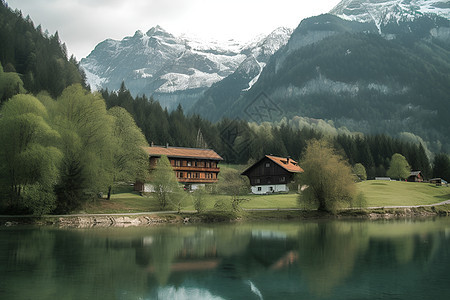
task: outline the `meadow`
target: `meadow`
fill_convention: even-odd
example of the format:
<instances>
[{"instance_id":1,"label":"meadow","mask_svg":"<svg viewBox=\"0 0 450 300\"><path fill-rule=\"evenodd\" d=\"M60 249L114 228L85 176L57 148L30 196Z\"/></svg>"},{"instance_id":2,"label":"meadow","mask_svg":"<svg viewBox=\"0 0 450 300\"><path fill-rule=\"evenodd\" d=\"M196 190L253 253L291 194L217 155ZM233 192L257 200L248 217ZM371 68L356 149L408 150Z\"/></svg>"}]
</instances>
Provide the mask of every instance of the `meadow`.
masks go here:
<instances>
[{"instance_id":1,"label":"meadow","mask_svg":"<svg viewBox=\"0 0 450 300\"><path fill-rule=\"evenodd\" d=\"M393 181L380 181L371 180L357 183L357 191L363 193L366 201L365 207L411 206L436 204L450 199L450 187L444 186L438 186L427 183L417 183ZM132 186L117 187L110 200L102 199L97 199L89 203L83 208L82 213L127 213L150 212L160 211L157 201L150 195L141 195L137 192L132 191ZM304 208L299 200L299 195L293 191L287 194L255 195L247 195L243 196L246 200L242 202L241 208L245 209L293 209ZM202 200L205 202L205 210L214 210L214 204L218 201L229 201L232 196L213 194L205 194ZM195 211L193 202L194 196L192 193L186 193L182 211L186 212Z\"/></svg>"}]
</instances>

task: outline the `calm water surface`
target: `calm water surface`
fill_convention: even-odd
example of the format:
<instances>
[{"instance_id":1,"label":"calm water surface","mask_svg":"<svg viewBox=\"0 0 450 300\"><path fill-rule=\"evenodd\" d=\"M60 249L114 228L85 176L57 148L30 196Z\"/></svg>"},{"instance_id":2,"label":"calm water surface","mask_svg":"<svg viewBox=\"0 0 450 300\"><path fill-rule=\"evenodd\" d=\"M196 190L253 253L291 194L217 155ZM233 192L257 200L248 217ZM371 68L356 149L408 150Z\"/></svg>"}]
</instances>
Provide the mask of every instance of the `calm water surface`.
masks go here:
<instances>
[{"instance_id":1,"label":"calm water surface","mask_svg":"<svg viewBox=\"0 0 450 300\"><path fill-rule=\"evenodd\" d=\"M215 225L200 225L122 228L62 229L44 227L0 227L0 299L372 299L450 299L450 218L391 221L317 221L282 223L246 223Z\"/></svg>"}]
</instances>

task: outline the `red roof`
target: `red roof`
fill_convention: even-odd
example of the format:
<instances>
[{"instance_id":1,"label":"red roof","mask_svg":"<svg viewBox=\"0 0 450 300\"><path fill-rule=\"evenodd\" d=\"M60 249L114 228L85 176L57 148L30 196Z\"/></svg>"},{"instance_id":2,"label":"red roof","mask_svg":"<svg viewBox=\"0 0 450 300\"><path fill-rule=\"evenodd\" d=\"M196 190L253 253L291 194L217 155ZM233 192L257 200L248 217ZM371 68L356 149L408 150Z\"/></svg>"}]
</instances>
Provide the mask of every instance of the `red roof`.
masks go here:
<instances>
[{"instance_id":1,"label":"red roof","mask_svg":"<svg viewBox=\"0 0 450 300\"><path fill-rule=\"evenodd\" d=\"M275 156L269 155L265 155L264 157L254 164L248 168L243 172L242 171L242 175L246 175L249 171L251 169L255 166L257 165L266 158L270 159L272 161L284 169L291 173L297 173L304 172L304 170L299 166L297 162L290 158L277 157Z\"/></svg>"},{"instance_id":2,"label":"red roof","mask_svg":"<svg viewBox=\"0 0 450 300\"><path fill-rule=\"evenodd\" d=\"M168 157L188 158L199 159L220 160L224 159L213 150L211 149L188 148L178 147L171 147L153 146L151 147L144 147L145 151L151 156L159 156L164 155Z\"/></svg>"},{"instance_id":3,"label":"red roof","mask_svg":"<svg viewBox=\"0 0 450 300\"><path fill-rule=\"evenodd\" d=\"M299 166L297 162L290 158L285 158L268 155L264 156L268 158L272 161L288 171L294 173L304 172L304 170Z\"/></svg>"}]
</instances>

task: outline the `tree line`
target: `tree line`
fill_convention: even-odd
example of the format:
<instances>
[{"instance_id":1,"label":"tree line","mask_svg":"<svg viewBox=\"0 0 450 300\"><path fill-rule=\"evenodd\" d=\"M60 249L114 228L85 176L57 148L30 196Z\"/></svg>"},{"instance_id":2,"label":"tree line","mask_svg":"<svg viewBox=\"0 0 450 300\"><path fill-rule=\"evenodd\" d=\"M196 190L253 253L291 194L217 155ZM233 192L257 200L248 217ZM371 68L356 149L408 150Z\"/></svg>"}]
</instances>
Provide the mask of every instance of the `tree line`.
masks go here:
<instances>
[{"instance_id":1,"label":"tree line","mask_svg":"<svg viewBox=\"0 0 450 300\"><path fill-rule=\"evenodd\" d=\"M368 179L377 176L386 176L390 165L391 157L396 153L402 154L407 160L412 170L421 170L425 178L449 176L448 171L438 171L445 168L447 154L438 154L435 161L437 166L432 167L429 155L422 143L408 141L383 134L371 135L353 134L349 132L331 134L308 126L296 127L286 122L274 124L267 123L257 124L241 120L223 119L215 123L210 122L195 114L189 115L184 113L180 104L176 110L170 112L160 106L159 102L152 98L148 99L145 95L133 98L123 83L118 91L101 90L101 93L106 102L108 108L118 106L125 108L133 117L145 136L149 144L188 147L207 147L212 148L224 158L226 163L233 164L244 164L258 160L265 154L271 154L281 156L291 156L298 161L304 151L309 140L326 138L331 140L334 147L342 152L352 166L358 163L362 164L366 169Z\"/></svg>"},{"instance_id":2,"label":"tree line","mask_svg":"<svg viewBox=\"0 0 450 300\"><path fill-rule=\"evenodd\" d=\"M0 88L2 91L0 103L17 93L20 77L24 89L35 94L45 89L53 98L59 96L64 88L72 84L79 83L86 87L84 72L80 71L79 64L74 56L68 57L66 45L60 43L58 32L56 32L52 35L42 29L40 25L35 28L30 16L23 17L21 10L12 11L7 5L4 0L0 1L0 41L0 61L6 74L16 74L14 78L8 78L8 85L2 84L5 79L0 79Z\"/></svg>"},{"instance_id":3,"label":"tree line","mask_svg":"<svg viewBox=\"0 0 450 300\"><path fill-rule=\"evenodd\" d=\"M97 197L99 192L110 192L115 181L133 182L137 179L145 180L148 164L147 156L142 147L146 145L145 139L131 116L125 109L118 107L107 109L105 103L100 94L87 91L80 84L67 87L57 99L51 98L48 93L42 92L35 96L28 94L17 94L2 105L0 112L0 190L0 209L7 212L40 214L51 213L66 213L80 208L87 200Z\"/></svg>"}]
</instances>

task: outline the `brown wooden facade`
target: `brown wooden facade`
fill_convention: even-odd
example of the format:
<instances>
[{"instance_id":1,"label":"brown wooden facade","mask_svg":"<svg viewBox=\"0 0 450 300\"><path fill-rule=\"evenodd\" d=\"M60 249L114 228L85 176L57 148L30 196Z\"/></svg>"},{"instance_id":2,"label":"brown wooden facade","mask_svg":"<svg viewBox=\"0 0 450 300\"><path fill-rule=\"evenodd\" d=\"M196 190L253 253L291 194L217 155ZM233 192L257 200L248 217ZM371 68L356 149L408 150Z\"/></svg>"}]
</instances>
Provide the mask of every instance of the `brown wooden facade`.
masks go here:
<instances>
[{"instance_id":1,"label":"brown wooden facade","mask_svg":"<svg viewBox=\"0 0 450 300\"><path fill-rule=\"evenodd\" d=\"M421 171L413 171L409 173L411 174L410 175L407 179L408 182L423 182L424 180Z\"/></svg>"},{"instance_id":2,"label":"brown wooden facade","mask_svg":"<svg viewBox=\"0 0 450 300\"><path fill-rule=\"evenodd\" d=\"M214 150L208 149L187 148L177 147L167 147L153 146L145 148L149 155L150 167L152 169L156 166L158 159L163 155L167 156L179 182L185 184L205 184L217 182L220 169L218 165L221 160L223 160Z\"/></svg>"},{"instance_id":3,"label":"brown wooden facade","mask_svg":"<svg viewBox=\"0 0 450 300\"><path fill-rule=\"evenodd\" d=\"M283 158L270 155L266 155L260 160L242 173L249 178L253 194L263 194L277 192L285 192L289 191L287 185L292 181L295 174L303 171L297 163L297 162L289 158Z\"/></svg>"}]
</instances>

